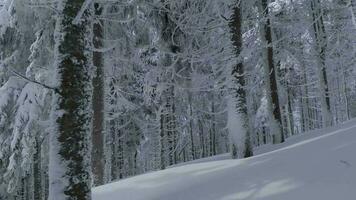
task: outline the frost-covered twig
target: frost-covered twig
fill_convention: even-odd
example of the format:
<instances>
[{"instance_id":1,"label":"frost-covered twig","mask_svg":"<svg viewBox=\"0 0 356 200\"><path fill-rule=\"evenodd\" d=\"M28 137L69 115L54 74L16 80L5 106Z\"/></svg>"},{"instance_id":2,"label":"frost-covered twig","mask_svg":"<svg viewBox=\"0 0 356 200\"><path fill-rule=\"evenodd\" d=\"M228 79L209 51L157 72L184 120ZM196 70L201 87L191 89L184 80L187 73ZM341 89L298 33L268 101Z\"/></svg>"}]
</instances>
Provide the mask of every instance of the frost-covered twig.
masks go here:
<instances>
[{"instance_id":1,"label":"frost-covered twig","mask_svg":"<svg viewBox=\"0 0 356 200\"><path fill-rule=\"evenodd\" d=\"M72 24L76 25L79 24L80 21L84 13L88 8L89 6L92 2L92 0L86 0L83 4L80 10L72 22Z\"/></svg>"}]
</instances>

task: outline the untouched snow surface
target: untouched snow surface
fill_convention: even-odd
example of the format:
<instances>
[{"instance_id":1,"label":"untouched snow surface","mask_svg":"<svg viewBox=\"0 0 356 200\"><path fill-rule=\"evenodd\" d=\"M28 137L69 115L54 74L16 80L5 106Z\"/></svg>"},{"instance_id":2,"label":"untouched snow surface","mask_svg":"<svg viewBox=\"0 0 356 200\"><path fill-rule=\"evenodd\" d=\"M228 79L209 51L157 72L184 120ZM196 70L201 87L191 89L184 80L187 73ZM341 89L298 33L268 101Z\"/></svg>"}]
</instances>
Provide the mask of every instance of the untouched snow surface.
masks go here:
<instances>
[{"instance_id":1,"label":"untouched snow surface","mask_svg":"<svg viewBox=\"0 0 356 200\"><path fill-rule=\"evenodd\" d=\"M284 144L273 146L265 146L256 150L257 156L247 159L235 160L227 159L226 155L221 156L171 168L161 171L149 173L99 187L93 189L94 200L356 200L356 122L355 120L327 130L316 131L291 138Z\"/></svg>"}]
</instances>

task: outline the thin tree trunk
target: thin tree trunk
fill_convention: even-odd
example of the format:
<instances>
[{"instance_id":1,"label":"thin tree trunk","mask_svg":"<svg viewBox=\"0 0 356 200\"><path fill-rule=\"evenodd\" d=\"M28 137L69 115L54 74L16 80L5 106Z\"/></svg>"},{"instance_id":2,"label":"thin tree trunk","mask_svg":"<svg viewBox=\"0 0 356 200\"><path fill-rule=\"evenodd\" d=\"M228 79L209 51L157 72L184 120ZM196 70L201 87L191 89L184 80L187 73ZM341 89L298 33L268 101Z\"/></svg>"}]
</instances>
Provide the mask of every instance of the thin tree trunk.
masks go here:
<instances>
[{"instance_id":1,"label":"thin tree trunk","mask_svg":"<svg viewBox=\"0 0 356 200\"><path fill-rule=\"evenodd\" d=\"M350 108L349 95L347 89L347 83L345 71L343 70L342 74L343 74L342 80L343 82L343 93L345 102L346 116L347 117L346 120L350 120L351 118L351 112Z\"/></svg>"},{"instance_id":2,"label":"thin tree trunk","mask_svg":"<svg viewBox=\"0 0 356 200\"><path fill-rule=\"evenodd\" d=\"M191 145L191 155L193 160L197 159L196 158L195 146L194 142L193 127L193 116L192 99L192 94L190 93L188 94L189 108L189 115L190 119L189 124L189 130Z\"/></svg>"},{"instance_id":3,"label":"thin tree trunk","mask_svg":"<svg viewBox=\"0 0 356 200\"><path fill-rule=\"evenodd\" d=\"M198 123L199 130L200 146L200 151L201 153L200 158L202 158L206 157L205 139L204 138L204 130L203 125L201 120L199 118Z\"/></svg>"},{"instance_id":4,"label":"thin tree trunk","mask_svg":"<svg viewBox=\"0 0 356 200\"><path fill-rule=\"evenodd\" d=\"M313 23L314 37L316 45L317 56L318 72L319 77L320 97L322 117L322 126L325 127L331 126L332 122L331 110L329 90L325 60L327 44L327 38L324 25L323 14L321 6L320 0L311 0L311 7Z\"/></svg>"},{"instance_id":5,"label":"thin tree trunk","mask_svg":"<svg viewBox=\"0 0 356 200\"><path fill-rule=\"evenodd\" d=\"M265 74L266 78L265 79L266 83L265 83L267 95L268 105L268 110L270 117L269 122L270 120L270 127L271 133L274 137L273 143L281 143L285 141L284 135L282 129L282 122L281 109L280 109L278 92L277 83L277 74L274 61L274 55L272 35L271 22L269 17L268 0L261 0L261 10L262 16L266 18L264 23L263 23L261 28L262 40L266 46L264 50L264 56Z\"/></svg>"},{"instance_id":6,"label":"thin tree trunk","mask_svg":"<svg viewBox=\"0 0 356 200\"><path fill-rule=\"evenodd\" d=\"M302 86L301 88L302 92L301 96L302 100L303 119L303 132L306 132L312 129L312 111L310 111L310 103L308 93L309 93L308 86L308 79L305 65L303 59L301 64L303 76L302 79Z\"/></svg>"},{"instance_id":7,"label":"thin tree trunk","mask_svg":"<svg viewBox=\"0 0 356 200\"><path fill-rule=\"evenodd\" d=\"M42 179L41 172L42 174L41 163L41 145L42 145L38 137L36 137L35 146L35 148L36 152L34 153L33 160L33 187L34 193L33 195L35 200L37 199L40 200L42 199Z\"/></svg>"},{"instance_id":8,"label":"thin tree trunk","mask_svg":"<svg viewBox=\"0 0 356 200\"><path fill-rule=\"evenodd\" d=\"M166 124L164 115L162 112L160 115L160 167L162 170L166 168L167 164L166 163L166 143L165 124ZM162 107L161 111L161 113L163 109L164 110Z\"/></svg>"},{"instance_id":9,"label":"thin tree trunk","mask_svg":"<svg viewBox=\"0 0 356 200\"><path fill-rule=\"evenodd\" d=\"M210 156L216 155L217 154L216 149L216 118L214 113L215 113L215 96L216 95L212 94L212 103L211 105L212 121L210 129Z\"/></svg>"}]
</instances>

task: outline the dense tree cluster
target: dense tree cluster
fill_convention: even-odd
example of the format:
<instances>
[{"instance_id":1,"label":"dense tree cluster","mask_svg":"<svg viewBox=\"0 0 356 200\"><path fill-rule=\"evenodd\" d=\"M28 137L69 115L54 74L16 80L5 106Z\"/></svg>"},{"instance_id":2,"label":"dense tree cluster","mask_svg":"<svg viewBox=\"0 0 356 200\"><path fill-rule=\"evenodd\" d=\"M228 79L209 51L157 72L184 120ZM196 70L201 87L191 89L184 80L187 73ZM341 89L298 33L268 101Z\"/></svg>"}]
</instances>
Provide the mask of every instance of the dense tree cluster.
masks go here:
<instances>
[{"instance_id":1,"label":"dense tree cluster","mask_svg":"<svg viewBox=\"0 0 356 200\"><path fill-rule=\"evenodd\" d=\"M152 0L22 0L0 0L0 198L9 200L22 199L34 200L59 198L66 199L90 199L90 188L116 180L155 170L164 169L172 165L228 152L235 158L253 156L253 149L259 146L284 142L290 136L337 124L356 117L356 18L356 1L352 0Z\"/></svg>"}]
</instances>

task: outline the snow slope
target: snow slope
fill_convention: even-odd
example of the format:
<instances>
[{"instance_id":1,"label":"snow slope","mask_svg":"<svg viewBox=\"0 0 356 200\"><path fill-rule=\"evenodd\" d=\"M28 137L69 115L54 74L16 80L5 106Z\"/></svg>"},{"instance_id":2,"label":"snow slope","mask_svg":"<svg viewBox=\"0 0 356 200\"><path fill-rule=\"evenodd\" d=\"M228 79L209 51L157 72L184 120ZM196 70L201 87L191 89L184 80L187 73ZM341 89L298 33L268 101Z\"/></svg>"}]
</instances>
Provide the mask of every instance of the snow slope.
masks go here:
<instances>
[{"instance_id":1,"label":"snow slope","mask_svg":"<svg viewBox=\"0 0 356 200\"><path fill-rule=\"evenodd\" d=\"M234 160L227 159L221 160L225 155L216 157L218 161L208 160L200 162L176 167L161 171L149 173L99 187L93 189L94 200L356 200L356 122L355 120L327 130L313 132L291 138L284 144L277 146L266 146L256 150L259 155L248 159ZM268 153L261 153L268 150Z\"/></svg>"}]
</instances>

